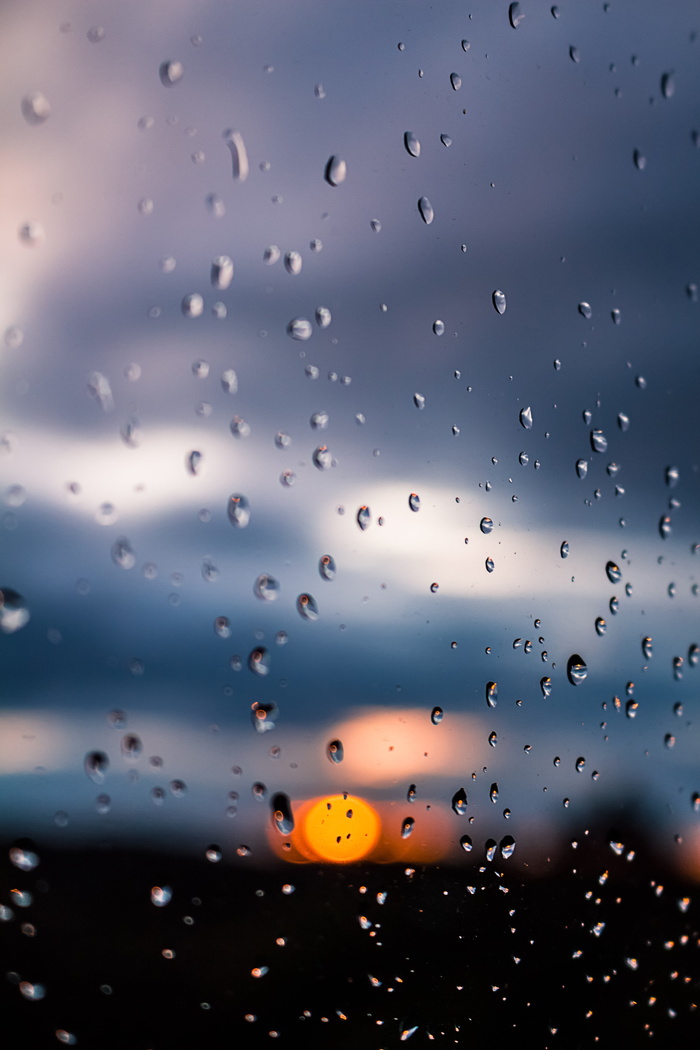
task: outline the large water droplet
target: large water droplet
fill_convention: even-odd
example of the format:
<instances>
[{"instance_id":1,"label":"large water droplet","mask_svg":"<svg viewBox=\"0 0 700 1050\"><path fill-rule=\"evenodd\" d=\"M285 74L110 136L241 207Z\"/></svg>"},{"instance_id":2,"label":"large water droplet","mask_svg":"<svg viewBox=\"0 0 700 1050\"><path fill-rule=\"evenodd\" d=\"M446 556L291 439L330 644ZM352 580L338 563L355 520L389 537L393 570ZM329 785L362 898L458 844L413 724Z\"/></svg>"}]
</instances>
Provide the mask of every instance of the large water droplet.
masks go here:
<instances>
[{"instance_id":1,"label":"large water droplet","mask_svg":"<svg viewBox=\"0 0 700 1050\"><path fill-rule=\"evenodd\" d=\"M432 223L434 219L434 211L431 203L427 197L423 196L418 200L418 209L422 219L428 225Z\"/></svg>"},{"instance_id":2,"label":"large water droplet","mask_svg":"<svg viewBox=\"0 0 700 1050\"><path fill-rule=\"evenodd\" d=\"M297 251L290 251L285 254L284 263L285 269L292 275L297 275L301 272L303 262L301 254Z\"/></svg>"},{"instance_id":3,"label":"large water droplet","mask_svg":"<svg viewBox=\"0 0 700 1050\"><path fill-rule=\"evenodd\" d=\"M246 497L240 494L234 494L230 496L228 503L228 516L232 525L237 528L245 528L249 524L250 518L250 505Z\"/></svg>"},{"instance_id":4,"label":"large water droplet","mask_svg":"<svg viewBox=\"0 0 700 1050\"><path fill-rule=\"evenodd\" d=\"M606 633L607 625L605 619L601 617L598 617L595 622L595 629L598 635L602 636Z\"/></svg>"},{"instance_id":5,"label":"large water droplet","mask_svg":"<svg viewBox=\"0 0 700 1050\"><path fill-rule=\"evenodd\" d=\"M159 77L163 85L167 87L171 87L180 81L184 74L184 68L182 62L175 60L170 60L162 63L159 68Z\"/></svg>"},{"instance_id":6,"label":"large water droplet","mask_svg":"<svg viewBox=\"0 0 700 1050\"><path fill-rule=\"evenodd\" d=\"M514 853L516 845L515 839L511 836L504 836L499 844L499 849L502 859L505 860L509 859Z\"/></svg>"},{"instance_id":7,"label":"large water droplet","mask_svg":"<svg viewBox=\"0 0 700 1050\"><path fill-rule=\"evenodd\" d=\"M294 828L294 821L291 803L289 797L283 793L276 793L271 800L274 828L281 834L285 836L290 835Z\"/></svg>"},{"instance_id":8,"label":"large water droplet","mask_svg":"<svg viewBox=\"0 0 700 1050\"><path fill-rule=\"evenodd\" d=\"M228 129L223 133L224 140L231 153L232 165L232 175L233 179L239 182L243 182L247 179L249 172L249 163L246 148L241 134L237 130Z\"/></svg>"},{"instance_id":9,"label":"large water droplet","mask_svg":"<svg viewBox=\"0 0 700 1050\"><path fill-rule=\"evenodd\" d=\"M465 852L471 852L473 848L472 840L469 835L464 834L460 839L460 845Z\"/></svg>"},{"instance_id":10,"label":"large water droplet","mask_svg":"<svg viewBox=\"0 0 700 1050\"><path fill-rule=\"evenodd\" d=\"M485 567L487 572L491 573L494 571L495 565L494 561L491 557L487 557L485 561Z\"/></svg>"},{"instance_id":11,"label":"large water droplet","mask_svg":"<svg viewBox=\"0 0 700 1050\"><path fill-rule=\"evenodd\" d=\"M462 77L458 73L454 72L450 74L450 80L453 90L457 91L461 88L462 84Z\"/></svg>"},{"instance_id":12,"label":"large water droplet","mask_svg":"<svg viewBox=\"0 0 700 1050\"><path fill-rule=\"evenodd\" d=\"M404 146L409 154L414 157L419 157L421 148L419 141L413 132L407 131L404 135Z\"/></svg>"},{"instance_id":13,"label":"large water droplet","mask_svg":"<svg viewBox=\"0 0 700 1050\"><path fill-rule=\"evenodd\" d=\"M213 259L211 270L211 281L212 287L218 290L224 290L228 288L231 282L234 271L233 263L231 259L228 255L219 255Z\"/></svg>"},{"instance_id":14,"label":"large water droplet","mask_svg":"<svg viewBox=\"0 0 700 1050\"><path fill-rule=\"evenodd\" d=\"M463 816L466 814L468 806L467 794L464 788L460 788L454 795L451 803L453 811L458 815Z\"/></svg>"},{"instance_id":15,"label":"large water droplet","mask_svg":"<svg viewBox=\"0 0 700 1050\"><path fill-rule=\"evenodd\" d=\"M340 185L346 180L347 174L347 166L344 160L336 155L332 155L327 162L324 171L324 178L330 185L335 187Z\"/></svg>"},{"instance_id":16,"label":"large water droplet","mask_svg":"<svg viewBox=\"0 0 700 1050\"><path fill-rule=\"evenodd\" d=\"M667 72L662 74L660 83L662 96L666 99L670 99L673 95L675 91L675 81L673 72Z\"/></svg>"},{"instance_id":17,"label":"large water droplet","mask_svg":"<svg viewBox=\"0 0 700 1050\"><path fill-rule=\"evenodd\" d=\"M305 341L309 339L313 333L313 327L310 321L305 318L294 318L289 323L287 327L287 333L294 339L300 341Z\"/></svg>"},{"instance_id":18,"label":"large water droplet","mask_svg":"<svg viewBox=\"0 0 700 1050\"><path fill-rule=\"evenodd\" d=\"M433 332L438 336L442 336L445 330L445 326L443 321L438 319L433 324Z\"/></svg>"},{"instance_id":19,"label":"large water droplet","mask_svg":"<svg viewBox=\"0 0 700 1050\"><path fill-rule=\"evenodd\" d=\"M569 680L572 685L580 685L586 679L588 671L587 667L581 656L577 654L574 654L569 657L567 664L567 675Z\"/></svg>"},{"instance_id":20,"label":"large water droplet","mask_svg":"<svg viewBox=\"0 0 700 1050\"><path fill-rule=\"evenodd\" d=\"M262 734L272 730L275 728L279 713L278 707L274 702L270 703L266 703L254 702L251 706L251 721L254 728L258 734ZM229 794L229 799L235 802L237 799L237 794L233 792Z\"/></svg>"},{"instance_id":21,"label":"large water droplet","mask_svg":"<svg viewBox=\"0 0 700 1050\"><path fill-rule=\"evenodd\" d=\"M330 469L333 464L333 456L327 446L323 445L317 447L312 454L312 460L317 469L324 471Z\"/></svg>"},{"instance_id":22,"label":"large water droplet","mask_svg":"<svg viewBox=\"0 0 700 1050\"><path fill-rule=\"evenodd\" d=\"M414 818L408 817L403 820L401 830L401 836L403 839L408 838L411 834L414 828L415 822Z\"/></svg>"},{"instance_id":23,"label":"large water droplet","mask_svg":"<svg viewBox=\"0 0 700 1050\"><path fill-rule=\"evenodd\" d=\"M303 618L308 620L313 621L318 619L318 607L314 598L309 593L301 593L297 599L297 610Z\"/></svg>"},{"instance_id":24,"label":"large water droplet","mask_svg":"<svg viewBox=\"0 0 700 1050\"><path fill-rule=\"evenodd\" d=\"M268 675L271 667L271 657L269 651L265 648L261 646L256 646L250 653L248 659L248 666L250 670L258 676L263 677Z\"/></svg>"},{"instance_id":25,"label":"large water droplet","mask_svg":"<svg viewBox=\"0 0 700 1050\"><path fill-rule=\"evenodd\" d=\"M612 561L608 561L605 568L606 574L611 583L615 583L620 582L622 574L620 568Z\"/></svg>"},{"instance_id":26,"label":"large water droplet","mask_svg":"<svg viewBox=\"0 0 700 1050\"><path fill-rule=\"evenodd\" d=\"M24 119L31 125L39 125L45 122L50 115L51 111L50 103L43 93L38 90L27 95L22 99L21 108Z\"/></svg>"},{"instance_id":27,"label":"large water droplet","mask_svg":"<svg viewBox=\"0 0 700 1050\"><path fill-rule=\"evenodd\" d=\"M434 706L431 712L431 721L433 725L437 725L441 723L444 717L444 712L442 708L438 706Z\"/></svg>"},{"instance_id":28,"label":"large water droplet","mask_svg":"<svg viewBox=\"0 0 700 1050\"><path fill-rule=\"evenodd\" d=\"M17 592L10 588L1 588L0 593L0 630L5 634L11 634L19 630L26 625L30 618L30 614L23 597Z\"/></svg>"},{"instance_id":29,"label":"large water droplet","mask_svg":"<svg viewBox=\"0 0 700 1050\"><path fill-rule=\"evenodd\" d=\"M591 431L590 440L592 449L597 453L602 453L606 451L608 447L608 442L602 430L595 429Z\"/></svg>"},{"instance_id":30,"label":"large water droplet","mask_svg":"<svg viewBox=\"0 0 700 1050\"><path fill-rule=\"evenodd\" d=\"M344 750L342 742L338 739L336 739L329 742L327 746L327 755L330 761L335 764L338 764L342 762L344 757Z\"/></svg>"},{"instance_id":31,"label":"large water droplet","mask_svg":"<svg viewBox=\"0 0 700 1050\"><path fill-rule=\"evenodd\" d=\"M521 8L521 4L518 2L514 2L510 4L508 13L511 26L515 29L517 29L524 19L525 15Z\"/></svg>"},{"instance_id":32,"label":"large water droplet","mask_svg":"<svg viewBox=\"0 0 700 1050\"><path fill-rule=\"evenodd\" d=\"M495 708L497 706L498 694L498 687L496 682L490 681L486 683L485 693L487 705L491 708Z\"/></svg>"},{"instance_id":33,"label":"large water droplet","mask_svg":"<svg viewBox=\"0 0 700 1050\"><path fill-rule=\"evenodd\" d=\"M414 512L418 512L420 508L420 497L414 491L409 495L408 502L410 509Z\"/></svg>"},{"instance_id":34,"label":"large water droplet","mask_svg":"<svg viewBox=\"0 0 700 1050\"><path fill-rule=\"evenodd\" d=\"M492 300L495 310L502 316L506 310L506 297L504 292L498 289L495 289L492 294Z\"/></svg>"},{"instance_id":35,"label":"large water droplet","mask_svg":"<svg viewBox=\"0 0 700 1050\"><path fill-rule=\"evenodd\" d=\"M336 564L334 558L328 554L324 554L319 561L319 572L322 578L330 581L334 579L336 574Z\"/></svg>"},{"instance_id":36,"label":"large water droplet","mask_svg":"<svg viewBox=\"0 0 700 1050\"><path fill-rule=\"evenodd\" d=\"M204 301L202 296L198 293L191 293L183 298L181 304L181 310L184 316L193 319L200 317L204 309Z\"/></svg>"},{"instance_id":37,"label":"large water droplet","mask_svg":"<svg viewBox=\"0 0 700 1050\"><path fill-rule=\"evenodd\" d=\"M109 765L109 760L106 754L101 751L96 750L87 753L84 760L84 767L86 773L95 784L103 784L106 772Z\"/></svg>"},{"instance_id":38,"label":"large water droplet","mask_svg":"<svg viewBox=\"0 0 700 1050\"><path fill-rule=\"evenodd\" d=\"M499 790L497 782L493 782L490 787L489 794L490 799L493 804L497 803L499 796Z\"/></svg>"},{"instance_id":39,"label":"large water droplet","mask_svg":"<svg viewBox=\"0 0 700 1050\"><path fill-rule=\"evenodd\" d=\"M356 519L359 526L363 531L369 527L371 516L369 507L365 505L359 508Z\"/></svg>"},{"instance_id":40,"label":"large water droplet","mask_svg":"<svg viewBox=\"0 0 700 1050\"><path fill-rule=\"evenodd\" d=\"M540 681L540 687L544 698L548 698L551 694L552 690L552 685L551 678L544 676Z\"/></svg>"},{"instance_id":41,"label":"large water droplet","mask_svg":"<svg viewBox=\"0 0 700 1050\"><path fill-rule=\"evenodd\" d=\"M532 408L528 406L520 411L519 418L521 426L526 429L531 429L533 424Z\"/></svg>"},{"instance_id":42,"label":"large water droplet","mask_svg":"<svg viewBox=\"0 0 700 1050\"><path fill-rule=\"evenodd\" d=\"M578 304L578 312L586 319L590 319L592 316L592 309L589 303L583 301Z\"/></svg>"},{"instance_id":43,"label":"large water droplet","mask_svg":"<svg viewBox=\"0 0 700 1050\"><path fill-rule=\"evenodd\" d=\"M480 529L482 533L487 535L490 534L493 529L493 520L489 517L483 517L480 522Z\"/></svg>"}]
</instances>

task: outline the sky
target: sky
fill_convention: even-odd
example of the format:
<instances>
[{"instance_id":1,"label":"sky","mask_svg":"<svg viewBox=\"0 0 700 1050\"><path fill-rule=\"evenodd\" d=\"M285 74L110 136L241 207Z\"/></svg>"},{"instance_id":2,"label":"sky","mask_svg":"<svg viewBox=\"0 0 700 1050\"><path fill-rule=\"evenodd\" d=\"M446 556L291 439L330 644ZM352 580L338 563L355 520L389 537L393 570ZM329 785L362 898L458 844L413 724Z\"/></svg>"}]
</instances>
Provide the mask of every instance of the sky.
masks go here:
<instances>
[{"instance_id":1,"label":"sky","mask_svg":"<svg viewBox=\"0 0 700 1050\"><path fill-rule=\"evenodd\" d=\"M699 75L696 5L619 2L592 5L525 3L516 29L504 4L284 4L15 2L4 7L2 228L0 589L21 594L31 618L0 637L3 663L0 821L7 835L155 837L199 851L207 841L267 843L270 808L252 797L256 781L297 801L345 789L394 808L398 828L411 782L438 813L474 772L478 837L515 831L525 850L542 831L639 797L664 843L679 834L700 854L692 805L698 739L693 717L699 671L687 655L697 642L698 434L697 423ZM95 749L109 755L110 768L99 787L85 774L84 756ZM255 733L252 703L276 704L275 729ZM234 528L227 512L232 494L250 501L250 523ZM229 286L212 288L212 263L223 255L233 262ZM572 686L565 669L575 654L588 666L586 681ZM127 730L143 740L141 757L124 758L120 743ZM280 582L276 601L254 593L261 573ZM297 599L308 593L319 608L317 620L300 616ZM249 670L249 653L267 649L268 674ZM328 762L326 744L346 738L342 764ZM325 178L333 157L345 162L344 181ZM337 563L334 580L318 572L324 554ZM488 682L498 683L498 707L485 703ZM307 321L301 341L289 335L294 320ZM487 794L496 779L502 788L495 807ZM183 797L167 787L180 778L188 785Z\"/></svg>"}]
</instances>

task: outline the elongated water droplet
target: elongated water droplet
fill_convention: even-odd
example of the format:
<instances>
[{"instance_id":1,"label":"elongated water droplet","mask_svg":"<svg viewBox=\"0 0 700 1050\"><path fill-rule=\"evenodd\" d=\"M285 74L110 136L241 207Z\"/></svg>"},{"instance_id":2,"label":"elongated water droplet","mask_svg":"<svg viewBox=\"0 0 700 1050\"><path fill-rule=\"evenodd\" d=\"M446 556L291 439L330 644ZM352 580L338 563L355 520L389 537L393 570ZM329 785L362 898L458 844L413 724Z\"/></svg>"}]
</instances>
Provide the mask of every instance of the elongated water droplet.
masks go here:
<instances>
[{"instance_id":1,"label":"elongated water droplet","mask_svg":"<svg viewBox=\"0 0 700 1050\"><path fill-rule=\"evenodd\" d=\"M328 554L324 554L319 561L319 572L322 578L330 581L334 579L336 574L336 564L334 558Z\"/></svg>"},{"instance_id":2,"label":"elongated water droplet","mask_svg":"<svg viewBox=\"0 0 700 1050\"><path fill-rule=\"evenodd\" d=\"M432 724L437 725L443 720L444 714L443 710L440 706L435 706L431 712L431 720Z\"/></svg>"},{"instance_id":3,"label":"elongated water droplet","mask_svg":"<svg viewBox=\"0 0 700 1050\"><path fill-rule=\"evenodd\" d=\"M415 784L410 784L407 793L407 800L409 803L413 803L416 801L417 793L417 789Z\"/></svg>"},{"instance_id":4,"label":"elongated water droplet","mask_svg":"<svg viewBox=\"0 0 700 1050\"><path fill-rule=\"evenodd\" d=\"M104 782L106 772L109 766L109 760L107 756L104 752L95 750L87 753L85 757L84 764L85 772L94 783L101 784Z\"/></svg>"},{"instance_id":5,"label":"elongated water droplet","mask_svg":"<svg viewBox=\"0 0 700 1050\"><path fill-rule=\"evenodd\" d=\"M489 797L493 804L497 803L499 795L499 790L497 782L491 784L489 793Z\"/></svg>"},{"instance_id":6,"label":"elongated water droplet","mask_svg":"<svg viewBox=\"0 0 700 1050\"><path fill-rule=\"evenodd\" d=\"M422 219L428 225L432 223L434 219L434 211L431 203L427 197L423 196L418 200L418 209Z\"/></svg>"},{"instance_id":7,"label":"elongated water droplet","mask_svg":"<svg viewBox=\"0 0 700 1050\"><path fill-rule=\"evenodd\" d=\"M116 540L111 549L111 557L115 564L121 568L128 570L134 567L136 560L136 555L128 539L122 536Z\"/></svg>"},{"instance_id":8,"label":"elongated water droplet","mask_svg":"<svg viewBox=\"0 0 700 1050\"><path fill-rule=\"evenodd\" d=\"M220 255L215 257L212 263L211 272L210 276L212 287L218 290L224 290L228 288L232 280L234 271L233 263L231 259L228 255Z\"/></svg>"},{"instance_id":9,"label":"elongated water droplet","mask_svg":"<svg viewBox=\"0 0 700 1050\"><path fill-rule=\"evenodd\" d=\"M327 755L330 761L335 764L338 764L342 762L344 757L344 750L342 742L338 739L330 741L327 747Z\"/></svg>"},{"instance_id":10,"label":"elongated water droplet","mask_svg":"<svg viewBox=\"0 0 700 1050\"><path fill-rule=\"evenodd\" d=\"M323 329L327 328L331 324L332 316L330 309L323 306L318 306L315 311L315 317L318 327Z\"/></svg>"},{"instance_id":11,"label":"elongated water droplet","mask_svg":"<svg viewBox=\"0 0 700 1050\"><path fill-rule=\"evenodd\" d=\"M486 858L487 862L492 862L495 856L497 848L497 844L494 839L488 838L485 843L485 848Z\"/></svg>"},{"instance_id":12,"label":"elongated water droplet","mask_svg":"<svg viewBox=\"0 0 700 1050\"><path fill-rule=\"evenodd\" d=\"M524 19L525 15L521 8L521 4L518 2L512 2L509 7L509 19L511 26L515 29L517 29Z\"/></svg>"},{"instance_id":13,"label":"elongated water droplet","mask_svg":"<svg viewBox=\"0 0 700 1050\"><path fill-rule=\"evenodd\" d=\"M673 72L667 72L661 75L661 90L662 96L666 99L670 99L673 95L675 91L675 81Z\"/></svg>"},{"instance_id":14,"label":"elongated water droplet","mask_svg":"<svg viewBox=\"0 0 700 1050\"><path fill-rule=\"evenodd\" d=\"M580 56L577 48L572 45L569 49L569 53L571 60L577 63L580 61Z\"/></svg>"},{"instance_id":15,"label":"elongated water droplet","mask_svg":"<svg viewBox=\"0 0 700 1050\"><path fill-rule=\"evenodd\" d=\"M263 254L263 260L266 265L274 265L281 257L281 251L277 245L270 245L265 250Z\"/></svg>"},{"instance_id":16,"label":"elongated water droplet","mask_svg":"<svg viewBox=\"0 0 700 1050\"><path fill-rule=\"evenodd\" d=\"M418 512L420 508L420 497L413 491L409 496L408 501L410 509L414 512Z\"/></svg>"},{"instance_id":17,"label":"elongated water droplet","mask_svg":"<svg viewBox=\"0 0 700 1050\"><path fill-rule=\"evenodd\" d=\"M274 828L281 834L285 836L289 835L294 829L294 821L290 799L286 794L280 792L275 794L271 800L271 804Z\"/></svg>"},{"instance_id":18,"label":"elongated water droplet","mask_svg":"<svg viewBox=\"0 0 700 1050\"><path fill-rule=\"evenodd\" d=\"M45 95L38 90L27 95L22 99L21 108L24 119L28 124L35 125L43 124L48 118L51 112L51 107L49 102Z\"/></svg>"},{"instance_id":19,"label":"elongated water droplet","mask_svg":"<svg viewBox=\"0 0 700 1050\"><path fill-rule=\"evenodd\" d=\"M586 319L590 319L592 316L592 309L589 303L583 301L578 304L578 312Z\"/></svg>"},{"instance_id":20,"label":"elongated water droplet","mask_svg":"<svg viewBox=\"0 0 700 1050\"><path fill-rule=\"evenodd\" d=\"M574 654L569 657L567 664L567 675L569 680L572 685L580 685L586 679L588 671L587 667L581 656L577 654Z\"/></svg>"},{"instance_id":21,"label":"elongated water droplet","mask_svg":"<svg viewBox=\"0 0 700 1050\"><path fill-rule=\"evenodd\" d=\"M591 431L590 438L591 446L594 452L598 453L602 453L606 451L608 446L608 443L602 430L596 429Z\"/></svg>"},{"instance_id":22,"label":"elongated water droplet","mask_svg":"<svg viewBox=\"0 0 700 1050\"><path fill-rule=\"evenodd\" d=\"M230 496L228 503L228 516L232 525L237 528L244 528L248 526L250 519L250 505L246 497L240 494L234 494Z\"/></svg>"},{"instance_id":23,"label":"elongated water droplet","mask_svg":"<svg viewBox=\"0 0 700 1050\"><path fill-rule=\"evenodd\" d=\"M480 522L480 529L482 533L487 535L490 534L493 529L493 520L489 517L483 517Z\"/></svg>"},{"instance_id":24,"label":"elongated water droplet","mask_svg":"<svg viewBox=\"0 0 700 1050\"><path fill-rule=\"evenodd\" d=\"M565 560L569 555L570 551L569 549L569 545L568 541L563 541L560 547L560 557Z\"/></svg>"},{"instance_id":25,"label":"elongated water droplet","mask_svg":"<svg viewBox=\"0 0 700 1050\"><path fill-rule=\"evenodd\" d=\"M332 155L327 162L324 171L324 178L330 185L336 187L345 182L347 175L347 167L345 161L336 155Z\"/></svg>"},{"instance_id":26,"label":"elongated water droplet","mask_svg":"<svg viewBox=\"0 0 700 1050\"><path fill-rule=\"evenodd\" d=\"M602 636L606 633L607 625L605 619L601 617L598 617L595 622L595 629L598 635Z\"/></svg>"},{"instance_id":27,"label":"elongated water droplet","mask_svg":"<svg viewBox=\"0 0 700 1050\"><path fill-rule=\"evenodd\" d=\"M408 838L411 834L414 828L415 822L414 818L408 817L403 820L401 830L401 837L404 839Z\"/></svg>"},{"instance_id":28,"label":"elongated water droplet","mask_svg":"<svg viewBox=\"0 0 700 1050\"><path fill-rule=\"evenodd\" d=\"M519 418L521 426L525 429L531 429L533 424L532 408L528 406L520 411Z\"/></svg>"},{"instance_id":29,"label":"elongated water droplet","mask_svg":"<svg viewBox=\"0 0 700 1050\"><path fill-rule=\"evenodd\" d=\"M491 573L494 571L495 565L494 561L491 557L487 557L485 561L485 567L487 572Z\"/></svg>"},{"instance_id":30,"label":"elongated water droplet","mask_svg":"<svg viewBox=\"0 0 700 1050\"><path fill-rule=\"evenodd\" d=\"M652 638L649 636L647 636L642 639L641 647L642 645L642 652L646 660L651 659L653 652Z\"/></svg>"},{"instance_id":31,"label":"elongated water droplet","mask_svg":"<svg viewBox=\"0 0 700 1050\"><path fill-rule=\"evenodd\" d=\"M419 393L414 393L413 400L415 407L422 411L425 408L426 400L424 396Z\"/></svg>"},{"instance_id":32,"label":"elongated water droplet","mask_svg":"<svg viewBox=\"0 0 700 1050\"><path fill-rule=\"evenodd\" d=\"M552 689L552 685L551 678L544 676L540 681L540 687L544 698L548 698L551 694Z\"/></svg>"},{"instance_id":33,"label":"elongated water droplet","mask_svg":"<svg viewBox=\"0 0 700 1050\"><path fill-rule=\"evenodd\" d=\"M313 327L310 321L305 318L295 318L290 321L287 327L287 332L291 338L300 341L305 341L309 339L313 333Z\"/></svg>"},{"instance_id":34,"label":"elongated water droplet","mask_svg":"<svg viewBox=\"0 0 700 1050\"><path fill-rule=\"evenodd\" d=\"M498 314L503 315L506 310L506 297L504 292L496 288L492 294L492 299L493 305Z\"/></svg>"},{"instance_id":35,"label":"elongated water droplet","mask_svg":"<svg viewBox=\"0 0 700 1050\"><path fill-rule=\"evenodd\" d=\"M413 132L407 131L404 135L404 144L405 148L410 155L416 158L420 156L421 147L419 141Z\"/></svg>"},{"instance_id":36,"label":"elongated water droplet","mask_svg":"<svg viewBox=\"0 0 700 1050\"><path fill-rule=\"evenodd\" d=\"M497 705L498 697L498 687L496 682L490 681L486 683L485 691L487 706L494 709Z\"/></svg>"},{"instance_id":37,"label":"elongated water droplet","mask_svg":"<svg viewBox=\"0 0 700 1050\"><path fill-rule=\"evenodd\" d=\"M440 134L440 140L445 147L450 147L452 144L452 140L450 136L446 134Z\"/></svg>"},{"instance_id":38,"label":"elongated water droplet","mask_svg":"<svg viewBox=\"0 0 700 1050\"><path fill-rule=\"evenodd\" d=\"M616 583L620 581L622 574L620 568L612 561L608 561L605 568L606 573L608 578L611 583Z\"/></svg>"},{"instance_id":39,"label":"elongated water droplet","mask_svg":"<svg viewBox=\"0 0 700 1050\"><path fill-rule=\"evenodd\" d=\"M454 795L451 803L453 811L458 815L463 816L466 814L468 806L467 794L464 788L460 788Z\"/></svg>"},{"instance_id":40,"label":"elongated water droplet","mask_svg":"<svg viewBox=\"0 0 700 1050\"><path fill-rule=\"evenodd\" d=\"M633 154L634 163L637 169L641 171L645 169L647 162L646 158L640 151L636 149Z\"/></svg>"},{"instance_id":41,"label":"elongated water droplet","mask_svg":"<svg viewBox=\"0 0 700 1050\"><path fill-rule=\"evenodd\" d=\"M445 326L443 321L438 319L433 324L433 332L438 336L442 336L445 330Z\"/></svg>"},{"instance_id":42,"label":"elongated water droplet","mask_svg":"<svg viewBox=\"0 0 700 1050\"><path fill-rule=\"evenodd\" d=\"M0 631L5 634L11 634L19 630L27 624L30 618L30 614L23 597L16 591L10 588L1 588L0 593Z\"/></svg>"},{"instance_id":43,"label":"elongated water droplet","mask_svg":"<svg viewBox=\"0 0 700 1050\"><path fill-rule=\"evenodd\" d=\"M462 85L462 77L457 73L454 72L450 74L450 79L451 85L454 91L458 91Z\"/></svg>"},{"instance_id":44,"label":"elongated water droplet","mask_svg":"<svg viewBox=\"0 0 700 1050\"><path fill-rule=\"evenodd\" d=\"M371 519L371 515L369 507L365 505L359 508L356 519L359 526L363 531L369 527Z\"/></svg>"},{"instance_id":45,"label":"elongated water droplet","mask_svg":"<svg viewBox=\"0 0 700 1050\"><path fill-rule=\"evenodd\" d=\"M223 134L224 140L231 153L232 165L232 176L234 180L242 183L247 179L249 172L249 163L246 148L242 136L238 131L231 129L227 129Z\"/></svg>"},{"instance_id":46,"label":"elongated water droplet","mask_svg":"<svg viewBox=\"0 0 700 1050\"><path fill-rule=\"evenodd\" d=\"M637 701L631 698L626 701L625 709L626 715L629 719L634 719L637 713L639 705Z\"/></svg>"},{"instance_id":47,"label":"elongated water droplet","mask_svg":"<svg viewBox=\"0 0 700 1050\"><path fill-rule=\"evenodd\" d=\"M268 675L271 667L271 656L267 649L261 646L258 646L250 652L248 659L248 666L250 670L258 676L263 677Z\"/></svg>"},{"instance_id":48,"label":"elongated water droplet","mask_svg":"<svg viewBox=\"0 0 700 1050\"><path fill-rule=\"evenodd\" d=\"M139 736L130 732L124 736L121 741L121 751L125 761L134 762L138 759L142 752L143 748L142 742Z\"/></svg>"},{"instance_id":49,"label":"elongated water droplet","mask_svg":"<svg viewBox=\"0 0 700 1050\"><path fill-rule=\"evenodd\" d=\"M515 839L511 836L504 836L499 844L499 849L502 859L505 860L509 859L514 853L516 845Z\"/></svg>"},{"instance_id":50,"label":"elongated water droplet","mask_svg":"<svg viewBox=\"0 0 700 1050\"><path fill-rule=\"evenodd\" d=\"M297 599L297 610L303 618L308 620L313 621L318 619L318 607L314 598L309 593L301 593Z\"/></svg>"},{"instance_id":51,"label":"elongated water droplet","mask_svg":"<svg viewBox=\"0 0 700 1050\"><path fill-rule=\"evenodd\" d=\"M297 251L290 251L285 254L284 263L285 269L292 275L298 275L302 269L303 262L301 254Z\"/></svg>"},{"instance_id":52,"label":"elongated water droplet","mask_svg":"<svg viewBox=\"0 0 700 1050\"><path fill-rule=\"evenodd\" d=\"M696 666L700 660L700 647L696 644L694 644L689 647L688 654L688 662L690 666Z\"/></svg>"},{"instance_id":53,"label":"elongated water droplet","mask_svg":"<svg viewBox=\"0 0 700 1050\"><path fill-rule=\"evenodd\" d=\"M588 470L588 461L584 459L579 459L576 463L576 472L579 478L583 479L587 476Z\"/></svg>"},{"instance_id":54,"label":"elongated water droplet","mask_svg":"<svg viewBox=\"0 0 700 1050\"><path fill-rule=\"evenodd\" d=\"M496 747L498 742L497 734L496 731L492 731L488 737L488 742L491 747Z\"/></svg>"},{"instance_id":55,"label":"elongated water droplet","mask_svg":"<svg viewBox=\"0 0 700 1050\"><path fill-rule=\"evenodd\" d=\"M677 681L681 681L683 674L683 666L684 662L682 657L678 656L674 656L672 662L674 678Z\"/></svg>"},{"instance_id":56,"label":"elongated water droplet","mask_svg":"<svg viewBox=\"0 0 700 1050\"><path fill-rule=\"evenodd\" d=\"M675 487L678 483L680 475L679 467L673 466L668 466L665 470L665 479L666 485L670 488Z\"/></svg>"},{"instance_id":57,"label":"elongated water droplet","mask_svg":"<svg viewBox=\"0 0 700 1050\"><path fill-rule=\"evenodd\" d=\"M659 533L663 539L668 539L672 533L672 520L670 516L666 515L661 517L659 524Z\"/></svg>"}]
</instances>

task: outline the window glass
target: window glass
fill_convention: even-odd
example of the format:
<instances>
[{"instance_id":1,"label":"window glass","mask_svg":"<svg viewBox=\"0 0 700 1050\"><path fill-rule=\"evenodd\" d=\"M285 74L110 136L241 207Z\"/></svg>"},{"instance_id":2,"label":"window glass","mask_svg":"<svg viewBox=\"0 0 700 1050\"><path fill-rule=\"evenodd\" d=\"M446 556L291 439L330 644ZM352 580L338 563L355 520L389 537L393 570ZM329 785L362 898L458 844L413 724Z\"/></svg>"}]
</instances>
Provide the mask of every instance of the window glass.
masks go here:
<instances>
[{"instance_id":1,"label":"window glass","mask_svg":"<svg viewBox=\"0 0 700 1050\"><path fill-rule=\"evenodd\" d=\"M697 882L700 875L698 532L699 20L695 2L417 3L122 3L37 0L4 4L0 477L0 844L3 1003L31 1046L263 1045L273 1038L378 1050L408 1040L456 1045L526 1033L537 1046L670 1044L697 1024Z\"/></svg>"}]
</instances>

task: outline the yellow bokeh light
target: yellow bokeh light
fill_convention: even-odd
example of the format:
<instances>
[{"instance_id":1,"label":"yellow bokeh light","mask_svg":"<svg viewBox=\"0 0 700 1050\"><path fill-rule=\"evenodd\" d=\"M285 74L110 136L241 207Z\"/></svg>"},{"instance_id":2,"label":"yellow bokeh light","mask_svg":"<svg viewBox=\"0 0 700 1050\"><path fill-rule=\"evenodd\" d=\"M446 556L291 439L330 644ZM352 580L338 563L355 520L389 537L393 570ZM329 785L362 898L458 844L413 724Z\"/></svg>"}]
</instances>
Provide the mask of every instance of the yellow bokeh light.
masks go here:
<instances>
[{"instance_id":1,"label":"yellow bokeh light","mask_svg":"<svg viewBox=\"0 0 700 1050\"><path fill-rule=\"evenodd\" d=\"M301 849L314 859L339 863L352 863L368 855L378 845L381 829L380 819L374 808L358 797L342 794L311 801L301 814L298 827Z\"/></svg>"}]
</instances>

